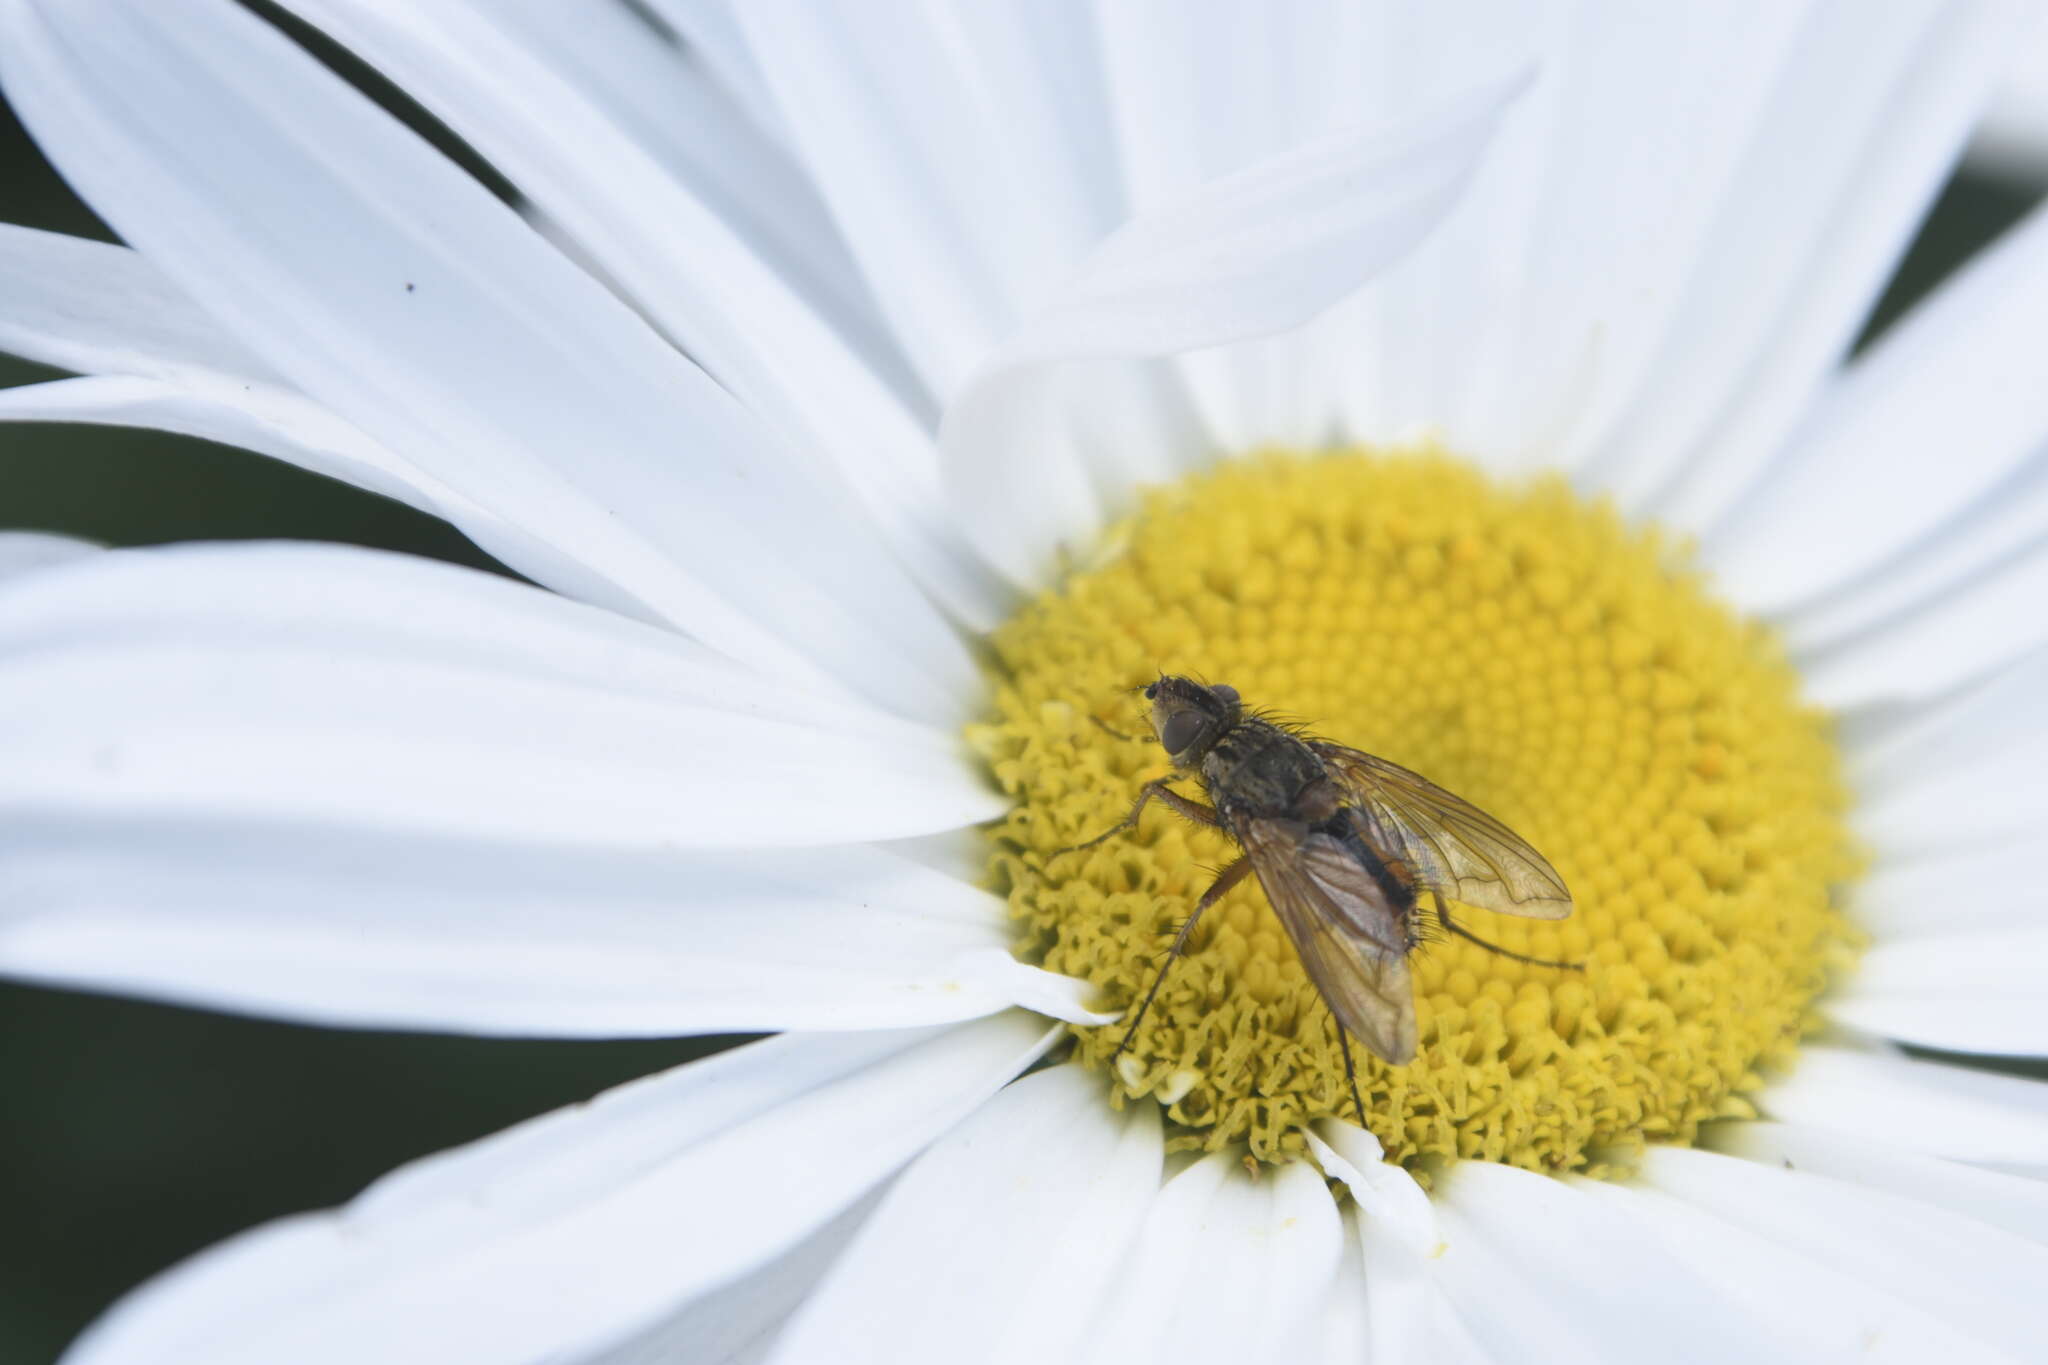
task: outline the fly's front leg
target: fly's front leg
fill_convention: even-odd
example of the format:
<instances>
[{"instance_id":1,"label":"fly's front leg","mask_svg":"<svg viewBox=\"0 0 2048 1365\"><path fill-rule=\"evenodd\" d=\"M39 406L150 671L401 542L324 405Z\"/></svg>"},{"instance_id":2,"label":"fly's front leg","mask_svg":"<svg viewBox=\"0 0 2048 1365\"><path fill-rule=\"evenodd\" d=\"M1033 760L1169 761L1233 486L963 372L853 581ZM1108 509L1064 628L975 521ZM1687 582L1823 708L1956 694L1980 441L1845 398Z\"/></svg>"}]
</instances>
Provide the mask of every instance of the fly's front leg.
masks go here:
<instances>
[{"instance_id":1,"label":"fly's front leg","mask_svg":"<svg viewBox=\"0 0 2048 1365\"><path fill-rule=\"evenodd\" d=\"M1219 828L1221 821L1214 809L1186 797L1172 790L1168 784L1177 779L1173 777L1154 779L1143 787L1127 816L1105 833L1082 843L1056 850L1053 855L1086 850L1136 826L1144 808L1156 796L1177 813L1193 822Z\"/></svg>"},{"instance_id":2,"label":"fly's front leg","mask_svg":"<svg viewBox=\"0 0 2048 1365\"><path fill-rule=\"evenodd\" d=\"M1185 953L1187 944L1198 922L1206 910L1244 878L1251 869L1250 859L1240 857L1222 870L1199 900L1176 934L1161 965L1141 1003L1111 1057L1112 1064L1130 1047L1142 1022L1173 963Z\"/></svg>"}]
</instances>

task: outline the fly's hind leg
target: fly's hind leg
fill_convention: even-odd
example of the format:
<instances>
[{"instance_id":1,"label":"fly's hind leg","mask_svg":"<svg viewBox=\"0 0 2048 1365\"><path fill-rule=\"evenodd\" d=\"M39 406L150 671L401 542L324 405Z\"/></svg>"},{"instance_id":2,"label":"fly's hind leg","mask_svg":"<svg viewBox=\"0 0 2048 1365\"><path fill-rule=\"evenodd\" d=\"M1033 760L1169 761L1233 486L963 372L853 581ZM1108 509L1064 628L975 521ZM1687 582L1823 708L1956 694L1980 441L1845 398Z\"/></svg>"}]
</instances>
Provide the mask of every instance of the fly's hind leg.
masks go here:
<instances>
[{"instance_id":1,"label":"fly's hind leg","mask_svg":"<svg viewBox=\"0 0 2048 1365\"><path fill-rule=\"evenodd\" d=\"M1172 965L1185 951L1188 940L1203 913L1250 872L1250 860L1240 857L1222 870L1198 902L1175 936L1167 955L1131 1022L1110 1058L1112 1064L1129 1048L1144 1017Z\"/></svg>"},{"instance_id":2,"label":"fly's hind leg","mask_svg":"<svg viewBox=\"0 0 2048 1365\"><path fill-rule=\"evenodd\" d=\"M1082 843L1055 850L1052 856L1092 848L1136 826L1144 808L1155 797L1192 822L1212 826L1220 826L1221 821L1214 809L1173 791L1168 784L1177 779L1169 777L1155 780L1144 785L1131 809L1124 819L1104 833Z\"/></svg>"},{"instance_id":3,"label":"fly's hind leg","mask_svg":"<svg viewBox=\"0 0 2048 1365\"><path fill-rule=\"evenodd\" d=\"M1347 1083L1360 1127L1366 1126L1365 1113L1358 1088L1349 1034L1341 1022L1332 1016L1338 1035L1344 1064Z\"/></svg>"},{"instance_id":4,"label":"fly's hind leg","mask_svg":"<svg viewBox=\"0 0 2048 1365\"><path fill-rule=\"evenodd\" d=\"M1514 952L1475 935L1453 920L1450 914L1448 902L1440 895L1435 895L1436 918L1444 930L1474 943L1492 953L1533 966L1570 970L1583 970L1585 963L1579 962L1541 959Z\"/></svg>"}]
</instances>

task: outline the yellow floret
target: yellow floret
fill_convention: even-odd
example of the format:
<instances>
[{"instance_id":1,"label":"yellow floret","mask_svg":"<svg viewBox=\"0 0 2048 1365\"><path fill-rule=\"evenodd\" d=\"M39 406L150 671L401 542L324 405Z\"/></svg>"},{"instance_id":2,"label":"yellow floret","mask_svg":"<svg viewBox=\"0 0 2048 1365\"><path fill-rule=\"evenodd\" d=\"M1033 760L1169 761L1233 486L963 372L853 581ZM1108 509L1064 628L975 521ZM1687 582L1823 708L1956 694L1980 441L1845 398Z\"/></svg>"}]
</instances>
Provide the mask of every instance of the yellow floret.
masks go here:
<instances>
[{"instance_id":1,"label":"yellow floret","mask_svg":"<svg viewBox=\"0 0 2048 1365\"><path fill-rule=\"evenodd\" d=\"M1525 965L1458 939L1423 944L1412 961L1421 1053L1401 1068L1356 1049L1369 1124L1395 1161L1463 1155L1547 1170L1598 1169L1601 1148L1691 1139L1701 1121L1740 1112L1759 1067L1784 1061L1812 1020L1811 1001L1855 942L1831 895L1856 869L1828 717L1807 705L1773 635L1712 600L1673 546L1551 480L1510 488L1436 452L1310 457L1266 454L1151 493L1086 569L1032 602L995 633L996 714L969 735L1017 806L992 832L992 876L1009 899L1031 960L1093 982L1114 1008L1140 997L1175 930L1233 848L1225 837L1150 809L1139 829L1083 853L1054 854L1115 825L1143 782L1171 771L1131 690L1167 672L1232 684L1250 704L1306 723L1315 733L1409 766L1504 820L1554 862L1575 893L1571 918L1544 923L1465 911L1470 928L1516 953L1586 962L1582 973ZM1166 1107L1177 1149L1245 1143L1263 1161L1299 1154L1304 1122L1351 1110L1331 1020L1256 884L1248 880L1210 911L1117 1068L1116 1098L1149 1096ZM1123 1027L1076 1028L1078 1056L1104 1065Z\"/></svg>"}]
</instances>

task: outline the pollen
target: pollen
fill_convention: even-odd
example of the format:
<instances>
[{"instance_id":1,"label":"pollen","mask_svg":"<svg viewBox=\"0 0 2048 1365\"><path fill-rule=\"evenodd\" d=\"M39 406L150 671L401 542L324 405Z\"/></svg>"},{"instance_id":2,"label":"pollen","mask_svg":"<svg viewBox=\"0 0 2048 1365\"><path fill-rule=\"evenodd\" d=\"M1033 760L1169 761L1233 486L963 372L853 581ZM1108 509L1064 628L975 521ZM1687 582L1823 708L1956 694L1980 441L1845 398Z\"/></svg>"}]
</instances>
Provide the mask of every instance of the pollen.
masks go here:
<instances>
[{"instance_id":1,"label":"pollen","mask_svg":"<svg viewBox=\"0 0 2048 1365\"><path fill-rule=\"evenodd\" d=\"M1022 956L1093 983L1105 1009L1136 1005L1197 898L1238 852L1224 832L1187 823L1154 802L1136 828L1082 852L1064 851L1117 825L1146 781L1173 773L1135 688L1176 672L1235 687L1248 705L1415 770L1499 818L1544 854L1570 884L1575 910L1566 920L1534 921L1463 909L1460 924L1522 956L1582 963L1579 971L1525 964L1459 938L1424 939L1411 954L1420 1049L1409 1065L1391 1066L1353 1042L1366 1121L1392 1159L1424 1172L1436 1158L1461 1157L1596 1174L1644 1143L1689 1143L1703 1121L1752 1113L1746 1098L1816 1024L1813 1000L1858 942L1835 901L1858 865L1829 717L1801 700L1799 681L1772 632L1716 601L1682 546L1551 479L1506 486L1433 449L1256 456L1145 494L1138 514L1107 533L1098 552L993 633L994 714L968 735L1015 806L990 832L990 876L1015 915ZM1162 1105L1175 1150L1246 1148L1262 1162L1297 1157L1307 1122L1353 1111L1334 1023L1255 880L1247 878L1205 915L1124 1054L1114 1055L1125 1024L1075 1028L1077 1057L1104 1071L1113 1102ZM1203 799L1191 774L1177 789Z\"/></svg>"}]
</instances>

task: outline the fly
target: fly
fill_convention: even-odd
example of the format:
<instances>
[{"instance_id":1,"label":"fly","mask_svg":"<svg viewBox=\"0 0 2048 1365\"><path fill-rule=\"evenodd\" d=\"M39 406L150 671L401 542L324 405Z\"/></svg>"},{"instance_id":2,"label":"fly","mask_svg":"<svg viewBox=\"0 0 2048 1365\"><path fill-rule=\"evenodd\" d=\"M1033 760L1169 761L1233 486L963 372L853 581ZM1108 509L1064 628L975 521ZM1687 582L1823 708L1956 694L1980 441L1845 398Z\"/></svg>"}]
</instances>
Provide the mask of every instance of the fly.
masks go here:
<instances>
[{"instance_id":1,"label":"fly","mask_svg":"<svg viewBox=\"0 0 2048 1365\"><path fill-rule=\"evenodd\" d=\"M1235 689L1168 675L1145 687L1155 735L1179 772L1144 785L1127 816L1111 830L1066 852L1089 848L1134 827L1147 804L1156 798L1190 821L1223 829L1243 852L1214 879L1183 924L1111 1060L1127 1050L1174 960L1181 956L1201 915L1248 874L1255 875L1337 1025L1348 1081L1361 1123L1365 1120L1348 1039L1354 1034L1389 1064L1406 1064L1416 1055L1417 1028L1408 958L1420 941L1421 898L1428 896L1439 928L1508 958L1538 966L1577 970L1582 964L1529 958L1477 937L1453 918L1454 903L1534 919L1557 920L1571 914L1572 898L1561 877L1542 855L1493 817L1408 769L1354 749L1293 731L1245 710ZM1171 787L1185 775L1195 776L1211 802L1205 806Z\"/></svg>"}]
</instances>

